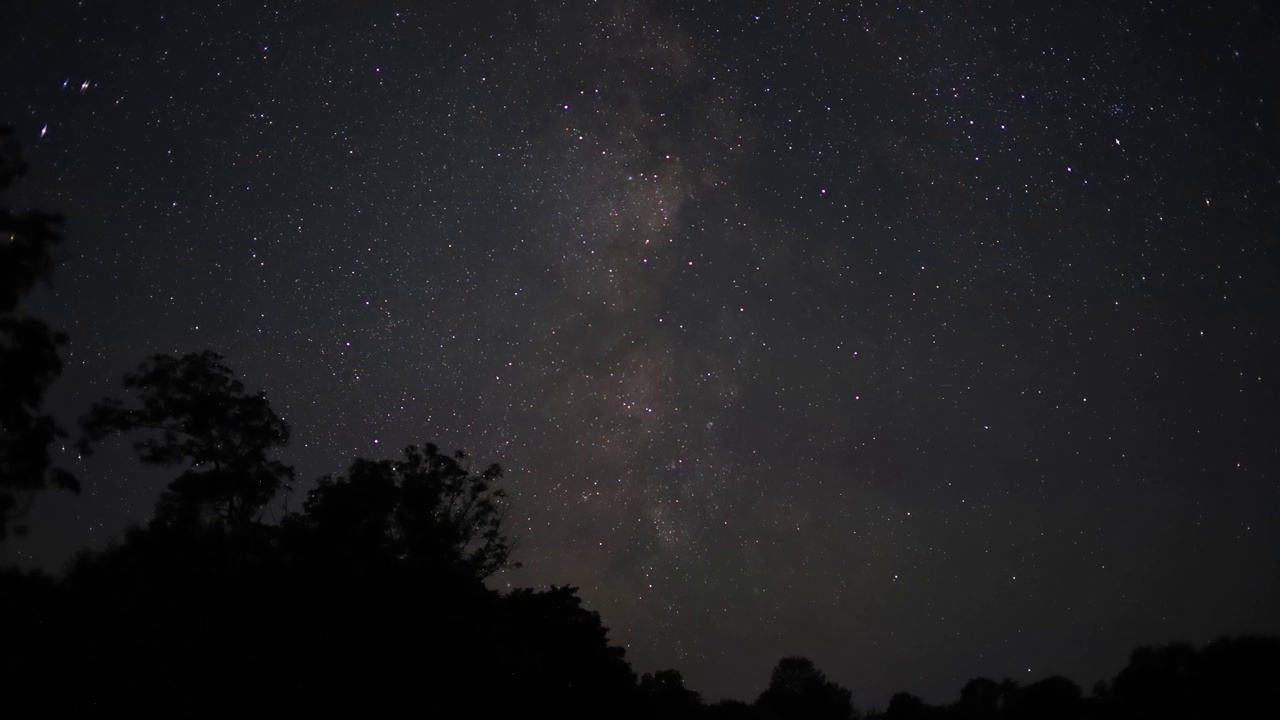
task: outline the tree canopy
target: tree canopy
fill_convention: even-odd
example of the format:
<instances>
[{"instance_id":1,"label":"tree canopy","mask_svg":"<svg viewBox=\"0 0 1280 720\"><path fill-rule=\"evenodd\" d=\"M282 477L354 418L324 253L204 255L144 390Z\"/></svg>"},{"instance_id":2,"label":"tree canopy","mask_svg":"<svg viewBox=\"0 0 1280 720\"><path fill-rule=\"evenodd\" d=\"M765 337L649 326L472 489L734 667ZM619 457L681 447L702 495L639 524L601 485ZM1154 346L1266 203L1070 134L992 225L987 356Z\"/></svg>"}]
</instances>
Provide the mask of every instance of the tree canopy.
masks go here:
<instances>
[{"instance_id":1,"label":"tree canopy","mask_svg":"<svg viewBox=\"0 0 1280 720\"><path fill-rule=\"evenodd\" d=\"M249 394L219 354L208 350L176 358L161 354L151 356L133 372L125 375L124 386L136 393L132 406L112 397L97 402L81 420L83 435L77 446L87 456L105 437L117 433L140 433L133 446L142 463L184 468L171 483L158 504L157 520L170 523L219 522L229 525L244 525L294 477L294 470L271 456L288 442L291 428L275 414L263 393Z\"/></svg>"},{"instance_id":2,"label":"tree canopy","mask_svg":"<svg viewBox=\"0 0 1280 720\"><path fill-rule=\"evenodd\" d=\"M49 485L78 492L79 484L69 472L54 465L52 449L66 434L52 416L42 411L46 394L63 369L59 350L67 341L67 336L49 327L43 320L20 313L21 302L39 282L50 280L55 263L51 249L61 241L61 216L38 210L14 211L0 204L0 541L12 530L22 532L25 528L14 523L24 514L36 492ZM0 195L6 192L28 169L12 137L12 128L0 127Z\"/></svg>"},{"instance_id":3,"label":"tree canopy","mask_svg":"<svg viewBox=\"0 0 1280 720\"><path fill-rule=\"evenodd\" d=\"M495 487L503 472L496 463L479 472L471 471L465 453L443 454L435 444L410 445L399 460L355 460L346 476L322 478L305 503L304 513L293 521L310 531L312 547L336 557L367 561L400 561L439 569L451 566L477 578L487 578L509 563L512 545L503 528L506 516L505 491Z\"/></svg>"},{"instance_id":4,"label":"tree canopy","mask_svg":"<svg viewBox=\"0 0 1280 720\"><path fill-rule=\"evenodd\" d=\"M807 658L800 656L789 656L781 659L772 671L768 688L757 699L756 706L769 718L785 718L802 717L817 720L851 720L857 716L854 709L850 691L831 681Z\"/></svg>"}]
</instances>

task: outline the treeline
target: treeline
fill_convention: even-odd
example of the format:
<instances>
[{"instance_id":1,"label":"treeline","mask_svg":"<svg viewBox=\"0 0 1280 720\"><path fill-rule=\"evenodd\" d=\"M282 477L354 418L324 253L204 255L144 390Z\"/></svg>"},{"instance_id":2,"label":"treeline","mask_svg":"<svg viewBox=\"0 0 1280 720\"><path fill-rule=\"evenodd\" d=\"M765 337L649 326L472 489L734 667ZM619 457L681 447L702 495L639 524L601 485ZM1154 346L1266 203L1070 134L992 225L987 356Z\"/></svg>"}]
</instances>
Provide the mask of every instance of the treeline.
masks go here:
<instances>
[{"instance_id":1,"label":"treeline","mask_svg":"<svg viewBox=\"0 0 1280 720\"><path fill-rule=\"evenodd\" d=\"M10 717L286 717L339 711L363 717L440 713L453 716L494 717L542 706L579 718L616 705L637 686L621 649L611 646L597 613L586 611L572 588L498 593L484 586L483 539L466 545L459 539L469 528L459 521L493 495L484 473L468 472L461 461L429 447L412 448L397 462L357 461L347 475L327 481L310 494L303 509L272 525L253 518L231 523L217 512L168 514L165 499L155 519L103 552L81 554L61 580L10 570L0 575L0 636L6 638L0 674L10 686L4 701L23 710Z\"/></svg>"},{"instance_id":2,"label":"treeline","mask_svg":"<svg viewBox=\"0 0 1280 720\"><path fill-rule=\"evenodd\" d=\"M355 713L362 717L420 716L495 717L550 714L560 717L682 718L857 718L850 695L803 658L784 658L775 668L766 690L751 704L735 701L706 704L673 669L635 677L621 649L611 645L598 615L583 608L572 588L496 593L458 568L391 554L387 546L362 532L361 522L317 522L321 501L288 522L275 526L176 528L159 523L133 530L113 549L79 558L62 580L10 569L0 572L0 676L5 687L0 713L8 717L297 717L307 713ZM867 715L889 719L1048 718L1214 718L1279 717L1280 644L1273 638L1223 639L1198 649L1183 645L1139 649L1117 677L1085 698L1076 683L1056 676L1026 686L978 678L967 683L954 704L933 707L906 693L895 694L884 712Z\"/></svg>"},{"instance_id":3,"label":"treeline","mask_svg":"<svg viewBox=\"0 0 1280 720\"><path fill-rule=\"evenodd\" d=\"M1140 647L1131 653L1128 664L1111 682L1099 682L1088 697L1074 681L1057 675L1023 686L1009 679L998 682L988 678L971 679L961 690L958 701L946 706L930 706L908 692L894 695L885 712L869 715L887 720L967 720L971 719L1050 720L1145 718L1175 719L1280 717L1280 638L1248 636L1218 639L1198 649L1184 642L1160 647Z\"/></svg>"},{"instance_id":4,"label":"treeline","mask_svg":"<svg viewBox=\"0 0 1280 720\"><path fill-rule=\"evenodd\" d=\"M81 553L62 579L12 569L0 571L0 676L6 684L3 701L14 717L290 717L316 713L385 717L409 715L488 718L545 714L569 718L858 718L851 694L803 657L782 658L755 701L706 703L671 669L637 677L596 613L585 609L571 586L499 593L484 580L511 562L500 467L473 468L464 453L444 454L435 445L410 446L396 459L356 459L345 474L320 479L297 511L267 523L263 511L293 480L293 469L273 457L290 433L261 394L249 395L215 352L182 357L153 356L124 379L134 398L101 400L82 418L78 446L87 454L110 435L128 434L141 461L179 469L147 523L104 551ZM1245 637L1215 641L1200 649L1185 645L1138 649L1121 673L1086 696L1072 680L1056 676L1027 685L981 678L967 682L955 703L934 707L905 692L866 716L904 720L1280 717L1280 638Z\"/></svg>"},{"instance_id":5,"label":"treeline","mask_svg":"<svg viewBox=\"0 0 1280 720\"><path fill-rule=\"evenodd\" d=\"M268 523L264 511L295 483L295 471L276 457L291 433L261 393L249 393L216 352L150 357L123 380L130 397L99 400L81 419L75 445L86 457L111 436L129 436L139 461L175 471L150 520L104 550L80 553L62 578L12 568L0 570L0 718L466 717L835 719L859 717L850 694L803 657L782 658L755 701L706 703L671 669L637 677L596 613L585 609L573 587L496 592L484 581L512 561L500 467L475 468L464 453L445 454L431 444L409 447L396 459L356 459L345 474L320 479L297 510ZM877 718L1175 718L1280 717L1280 639L1238 637L1196 649L1183 645L1137 650L1124 672L1086 697L1070 679L1051 678L1025 686L983 679L969 681L954 704L935 707L900 692ZM21 300L52 271L51 249L61 238L59 217L38 211L14 212L0 206L0 540L17 531L33 496L47 486L78 490L78 481L55 464L52 448L71 435L42 410L45 394L60 372L64 335L21 311ZM0 128L0 192L25 171L8 133Z\"/></svg>"}]
</instances>

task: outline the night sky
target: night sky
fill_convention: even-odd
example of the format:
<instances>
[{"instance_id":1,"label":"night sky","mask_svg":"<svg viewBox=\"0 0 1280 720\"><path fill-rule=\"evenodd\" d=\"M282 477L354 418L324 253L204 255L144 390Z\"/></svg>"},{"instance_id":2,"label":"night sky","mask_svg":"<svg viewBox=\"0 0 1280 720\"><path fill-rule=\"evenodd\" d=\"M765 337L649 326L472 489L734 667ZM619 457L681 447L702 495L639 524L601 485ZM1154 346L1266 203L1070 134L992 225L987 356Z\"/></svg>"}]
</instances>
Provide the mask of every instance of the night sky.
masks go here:
<instances>
[{"instance_id":1,"label":"night sky","mask_svg":"<svg viewBox=\"0 0 1280 720\"><path fill-rule=\"evenodd\" d=\"M292 510L316 477L426 440L504 465L522 569L498 575L494 587L575 584L639 672L673 666L704 696L754 699L779 656L805 654L864 706L883 706L898 689L946 703L970 677L1069 675L1085 687L1116 674L1135 645L1280 630L1280 16L1274 3L537 1L42 2L6 3L0 23L0 122L13 123L33 170L7 201L68 216L53 288L35 297L34 311L72 337L49 407L68 426L148 354L215 350L295 428L285 459L300 471ZM81 497L47 490L30 516L31 536L4 547L4 560L59 571L79 547L100 547L150 512L170 474L139 468L122 441L87 460L61 455L85 485Z\"/></svg>"}]
</instances>

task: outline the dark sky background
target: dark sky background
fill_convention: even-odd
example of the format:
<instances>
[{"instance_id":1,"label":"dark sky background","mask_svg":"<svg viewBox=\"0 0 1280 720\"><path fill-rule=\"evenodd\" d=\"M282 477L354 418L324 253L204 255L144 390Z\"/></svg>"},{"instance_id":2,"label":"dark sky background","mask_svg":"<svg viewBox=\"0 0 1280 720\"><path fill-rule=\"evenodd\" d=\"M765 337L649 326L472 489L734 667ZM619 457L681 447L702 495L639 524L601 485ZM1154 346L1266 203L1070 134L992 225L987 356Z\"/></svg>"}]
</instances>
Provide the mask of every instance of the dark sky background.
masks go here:
<instances>
[{"instance_id":1,"label":"dark sky background","mask_svg":"<svg viewBox=\"0 0 1280 720\"><path fill-rule=\"evenodd\" d=\"M1271 2L497 2L72 2L6 2L0 27L0 122L14 123L34 169L9 202L63 211L69 220L53 290L36 298L36 311L72 337L51 407L68 425L149 353L215 349L292 424L301 489L359 456L388 458L409 442L432 441L505 466L524 568L498 577L498 585L576 584L639 671L676 666L706 696L754 699L780 655L806 654L865 706L883 706L897 689L949 702L967 678L1070 676L1085 686L1117 672L1135 645L1280 630L1280 219L1280 14ZM64 455L86 486L80 497L46 491L31 516L32 536L6 545L3 560L52 569L148 517L166 475L137 468L122 442L85 461Z\"/></svg>"}]
</instances>

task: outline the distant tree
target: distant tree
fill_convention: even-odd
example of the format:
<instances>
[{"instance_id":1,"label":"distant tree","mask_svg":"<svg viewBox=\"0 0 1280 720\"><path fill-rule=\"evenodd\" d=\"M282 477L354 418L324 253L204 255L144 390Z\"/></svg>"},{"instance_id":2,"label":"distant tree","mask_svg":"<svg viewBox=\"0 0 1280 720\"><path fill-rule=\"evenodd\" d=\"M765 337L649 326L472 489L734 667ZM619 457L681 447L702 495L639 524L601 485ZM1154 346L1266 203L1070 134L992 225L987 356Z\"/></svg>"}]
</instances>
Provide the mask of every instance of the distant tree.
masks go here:
<instances>
[{"instance_id":1,"label":"distant tree","mask_svg":"<svg viewBox=\"0 0 1280 720\"><path fill-rule=\"evenodd\" d=\"M128 405L113 397L97 402L81 420L82 437L77 446L87 456L104 438L116 433L141 433L143 437L132 444L143 463L185 468L162 495L157 506L157 521L170 524L220 524L231 527L245 526L280 489L293 480L294 470L270 456L289 441L290 427L276 415L262 392L250 396L220 355L208 350L175 358L168 355L153 355L124 377L125 387L136 392L136 404Z\"/></svg>"},{"instance_id":2,"label":"distant tree","mask_svg":"<svg viewBox=\"0 0 1280 720\"><path fill-rule=\"evenodd\" d=\"M0 205L0 542L12 531L21 533L26 529L14 523L25 513L35 493L48 485L79 492L79 485L70 473L54 465L50 451L54 444L67 435L52 417L42 412L46 392L62 371L62 363L57 350L68 341L64 334L53 330L41 320L17 314L20 302L40 281L49 281L54 264L51 249L62 240L60 216L37 210L16 212ZM4 192L27 171L9 127L0 127L0 193Z\"/></svg>"},{"instance_id":3,"label":"distant tree","mask_svg":"<svg viewBox=\"0 0 1280 720\"><path fill-rule=\"evenodd\" d=\"M1061 676L1051 676L1016 690L1006 695L1003 701L1003 717L1018 720L1069 720L1080 716L1083 700L1082 690L1074 681Z\"/></svg>"},{"instance_id":4,"label":"distant tree","mask_svg":"<svg viewBox=\"0 0 1280 720\"><path fill-rule=\"evenodd\" d=\"M748 720L755 716L752 706L740 700L732 699L724 699L705 708L705 716L714 720Z\"/></svg>"},{"instance_id":5,"label":"distant tree","mask_svg":"<svg viewBox=\"0 0 1280 720\"><path fill-rule=\"evenodd\" d=\"M513 546L504 529L507 511L505 490L494 487L503 473L496 463L479 472L472 472L462 451L446 456L432 443L422 447L408 446L399 461L356 459L346 476L322 478L307 499L302 516L290 517L290 524L307 530L309 547L336 559L398 561L438 568L449 566L460 568L467 574L483 580L509 564Z\"/></svg>"},{"instance_id":6,"label":"distant tree","mask_svg":"<svg viewBox=\"0 0 1280 720\"><path fill-rule=\"evenodd\" d=\"M519 714L530 708L541 708L552 716L564 718L619 717L634 708L635 679L622 648L609 644L608 630L601 622L599 614L582 607L576 588L552 586L548 591L518 589L503 597L494 640L494 661L491 669L493 685L510 694L510 698L481 716L500 717Z\"/></svg>"},{"instance_id":7,"label":"distant tree","mask_svg":"<svg viewBox=\"0 0 1280 720\"><path fill-rule=\"evenodd\" d=\"M1280 638L1270 637L1243 636L1215 640L1199 650L1186 643L1176 643L1158 647L1139 647L1131 653L1129 663L1114 679L1106 696L1106 706L1113 717L1141 716L1168 718L1235 717L1280 717Z\"/></svg>"},{"instance_id":8,"label":"distant tree","mask_svg":"<svg viewBox=\"0 0 1280 720\"><path fill-rule=\"evenodd\" d=\"M926 704L921 698L906 692L899 692L893 695L885 712L882 717L888 720L924 720L931 717L935 717L937 713L936 709Z\"/></svg>"},{"instance_id":9,"label":"distant tree","mask_svg":"<svg viewBox=\"0 0 1280 720\"><path fill-rule=\"evenodd\" d=\"M644 674L639 681L638 688L642 713L645 717L679 719L699 716L704 708L700 694L685 687L682 675L674 668Z\"/></svg>"},{"instance_id":10,"label":"distant tree","mask_svg":"<svg viewBox=\"0 0 1280 720\"><path fill-rule=\"evenodd\" d=\"M782 658L772 672L769 687L756 699L755 707L767 718L802 718L818 720L849 720L858 716L852 704L850 691L829 680L808 658L796 656Z\"/></svg>"},{"instance_id":11,"label":"distant tree","mask_svg":"<svg viewBox=\"0 0 1280 720\"><path fill-rule=\"evenodd\" d=\"M1280 637L1250 636L1222 637L1207 644L1201 651L1197 671L1197 682L1211 699L1211 708L1225 717L1245 717L1252 713L1257 717L1280 717Z\"/></svg>"},{"instance_id":12,"label":"distant tree","mask_svg":"<svg viewBox=\"0 0 1280 720\"><path fill-rule=\"evenodd\" d=\"M1146 645L1131 651L1129 663L1114 679L1109 696L1112 708L1122 711L1149 711L1168 718L1193 717L1195 711L1190 702L1193 683L1193 670L1197 654L1194 647L1186 643L1176 643L1157 648Z\"/></svg>"},{"instance_id":13,"label":"distant tree","mask_svg":"<svg viewBox=\"0 0 1280 720\"><path fill-rule=\"evenodd\" d=\"M1001 695L1008 686L986 677L970 679L961 690L960 698L954 707L957 716L966 720L984 720L996 717L999 711Z\"/></svg>"}]
</instances>

